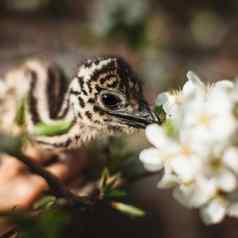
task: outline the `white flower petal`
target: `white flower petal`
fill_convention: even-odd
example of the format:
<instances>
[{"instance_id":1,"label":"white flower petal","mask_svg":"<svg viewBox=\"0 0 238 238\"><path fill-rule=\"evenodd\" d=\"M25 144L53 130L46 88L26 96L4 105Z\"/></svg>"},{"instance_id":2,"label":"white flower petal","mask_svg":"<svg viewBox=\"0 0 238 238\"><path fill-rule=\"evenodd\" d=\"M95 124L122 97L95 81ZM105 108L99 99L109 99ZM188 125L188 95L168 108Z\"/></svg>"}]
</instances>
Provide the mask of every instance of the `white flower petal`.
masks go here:
<instances>
[{"instance_id":1,"label":"white flower petal","mask_svg":"<svg viewBox=\"0 0 238 238\"><path fill-rule=\"evenodd\" d=\"M227 205L224 200L220 199L221 198L218 198L214 199L206 205L200 210L200 214L203 221L207 224L215 224L221 222L224 218L226 214L226 211Z\"/></svg>"},{"instance_id":2,"label":"white flower petal","mask_svg":"<svg viewBox=\"0 0 238 238\"><path fill-rule=\"evenodd\" d=\"M162 92L164 93L160 93L157 97L156 101L156 105L164 105L170 102L171 100L171 94L167 92Z\"/></svg>"},{"instance_id":3,"label":"white flower petal","mask_svg":"<svg viewBox=\"0 0 238 238\"><path fill-rule=\"evenodd\" d=\"M231 147L227 149L226 150L224 154L224 158L223 156L224 163L227 167L232 169L235 173L238 173L238 149L234 147Z\"/></svg>"},{"instance_id":4,"label":"white flower petal","mask_svg":"<svg viewBox=\"0 0 238 238\"><path fill-rule=\"evenodd\" d=\"M210 152L211 146L214 145L214 140L211 139L211 135L212 136L206 128L198 127L192 129L190 128L183 129L183 130L180 134L180 139L183 144L188 144L193 152L194 153L198 155L199 155L199 159L205 158Z\"/></svg>"},{"instance_id":5,"label":"white flower petal","mask_svg":"<svg viewBox=\"0 0 238 238\"><path fill-rule=\"evenodd\" d=\"M187 183L191 182L196 175L196 170L190 160L185 158L177 157L171 161L170 165L176 175L178 176L182 183Z\"/></svg>"},{"instance_id":6,"label":"white flower petal","mask_svg":"<svg viewBox=\"0 0 238 238\"><path fill-rule=\"evenodd\" d=\"M232 204L228 207L227 211L227 215L229 216L238 218L238 202Z\"/></svg>"},{"instance_id":7,"label":"white flower petal","mask_svg":"<svg viewBox=\"0 0 238 238\"><path fill-rule=\"evenodd\" d=\"M234 132L236 125L234 120L232 116L228 114L223 114L222 116L218 117L211 122L210 128L209 128L211 133L218 143L219 140L220 142L223 141L225 145L226 144L229 142L229 137L231 137Z\"/></svg>"},{"instance_id":8,"label":"white flower petal","mask_svg":"<svg viewBox=\"0 0 238 238\"><path fill-rule=\"evenodd\" d=\"M213 88L225 90L224 89L226 90L229 89L233 89L235 85L234 84L232 81L228 80L222 80L217 82L216 82Z\"/></svg>"},{"instance_id":9,"label":"white flower petal","mask_svg":"<svg viewBox=\"0 0 238 238\"><path fill-rule=\"evenodd\" d=\"M213 180L207 180L203 178L199 178L195 181L187 185L186 184L176 188L173 194L174 198L178 201L183 205L190 208L194 207L197 208L203 205L209 201L215 194L216 192L216 188L215 184Z\"/></svg>"},{"instance_id":10,"label":"white flower petal","mask_svg":"<svg viewBox=\"0 0 238 238\"><path fill-rule=\"evenodd\" d=\"M167 93L163 93L159 94L159 95L156 100L156 105L163 105L163 108L165 112L168 117L172 117L177 114L178 106L175 101L175 96L170 93L166 92Z\"/></svg>"},{"instance_id":11,"label":"white flower petal","mask_svg":"<svg viewBox=\"0 0 238 238\"><path fill-rule=\"evenodd\" d=\"M192 80L188 80L184 85L182 90L183 96L188 96L192 94L192 92L193 94L195 90L195 86Z\"/></svg>"},{"instance_id":12,"label":"white flower petal","mask_svg":"<svg viewBox=\"0 0 238 238\"><path fill-rule=\"evenodd\" d=\"M238 80L235 85L230 81L220 81L207 87L199 78L197 75L190 71L187 75L188 80L184 85L183 89L175 94L168 92L161 94L157 99L157 105L162 105L169 119L163 126L155 125L148 126L146 130L146 135L149 141L156 147L155 152L151 153L142 152L140 158L149 171L164 168L164 175L158 185L159 188L164 188L175 187L174 194L175 199L185 206L192 208L200 208L201 215L205 223L210 224L219 222L225 217L226 213L232 216L238 216L238 148L233 139L237 135L238 121L235 117L234 112L234 106L238 101ZM223 197L219 197L222 191Z\"/></svg>"},{"instance_id":13,"label":"white flower petal","mask_svg":"<svg viewBox=\"0 0 238 238\"><path fill-rule=\"evenodd\" d=\"M188 71L186 77L187 75L188 80L192 82L192 86L190 83L190 86L187 88L191 89L192 89L192 87L203 89L205 89L205 84L200 80L199 76L192 71ZM187 87L186 82L184 86L186 85L186 87Z\"/></svg>"},{"instance_id":14,"label":"white flower petal","mask_svg":"<svg viewBox=\"0 0 238 238\"><path fill-rule=\"evenodd\" d=\"M167 145L168 143L168 139L165 133L164 132L163 128L156 124L152 124L148 126L147 127L145 131L146 136L151 144L158 148L160 148Z\"/></svg>"},{"instance_id":15,"label":"white flower petal","mask_svg":"<svg viewBox=\"0 0 238 238\"><path fill-rule=\"evenodd\" d=\"M174 187L178 182L178 177L172 173L171 169L170 169L167 167L165 167L164 174L162 178L159 182L157 186L159 187L157 188L161 188L161 189Z\"/></svg>"},{"instance_id":16,"label":"white flower petal","mask_svg":"<svg viewBox=\"0 0 238 238\"><path fill-rule=\"evenodd\" d=\"M157 149L153 148L143 150L140 154L139 157L141 161L144 165L145 169L152 172L157 171L163 168L163 164L161 159L159 158L161 157L160 153Z\"/></svg>"},{"instance_id":17,"label":"white flower petal","mask_svg":"<svg viewBox=\"0 0 238 238\"><path fill-rule=\"evenodd\" d=\"M237 187L237 182L236 177L232 174L233 173L227 170L228 169L223 169L218 175L216 178L216 182L218 187L223 191L226 192L230 192L234 191Z\"/></svg>"}]
</instances>

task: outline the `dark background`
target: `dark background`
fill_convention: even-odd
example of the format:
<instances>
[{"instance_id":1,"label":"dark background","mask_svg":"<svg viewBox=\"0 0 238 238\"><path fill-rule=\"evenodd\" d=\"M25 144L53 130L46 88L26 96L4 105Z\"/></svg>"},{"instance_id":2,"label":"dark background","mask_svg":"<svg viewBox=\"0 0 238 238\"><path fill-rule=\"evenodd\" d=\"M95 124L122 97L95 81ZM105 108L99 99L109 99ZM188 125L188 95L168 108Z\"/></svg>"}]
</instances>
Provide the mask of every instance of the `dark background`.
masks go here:
<instances>
[{"instance_id":1,"label":"dark background","mask_svg":"<svg viewBox=\"0 0 238 238\"><path fill-rule=\"evenodd\" d=\"M171 88L181 87L187 70L193 70L201 76L205 81L213 81L226 78L234 78L238 73L238 2L234 0L213 0L201 1L193 0L187 1L183 0L126 0L86 0L0 0L0 69L4 70L9 67L29 56L42 54L49 58L54 57L61 57L66 70L71 67L71 63L76 61L83 55L117 54L126 58L133 66L145 84L147 98L153 103L157 94L162 91ZM129 185L130 201L146 210L148 214L144 219L132 219L106 208L103 204L86 216L78 219L82 219L82 225L77 234L77 228L72 227L67 237L151 237L169 238L176 237L190 238L201 237L238 237L238 220L226 219L222 224L207 227L202 224L196 211L190 211L180 206L172 197L170 192L156 189L158 176L152 176ZM131 141L132 146L139 149L146 146L144 140L140 138L136 140L132 136Z\"/></svg>"}]
</instances>

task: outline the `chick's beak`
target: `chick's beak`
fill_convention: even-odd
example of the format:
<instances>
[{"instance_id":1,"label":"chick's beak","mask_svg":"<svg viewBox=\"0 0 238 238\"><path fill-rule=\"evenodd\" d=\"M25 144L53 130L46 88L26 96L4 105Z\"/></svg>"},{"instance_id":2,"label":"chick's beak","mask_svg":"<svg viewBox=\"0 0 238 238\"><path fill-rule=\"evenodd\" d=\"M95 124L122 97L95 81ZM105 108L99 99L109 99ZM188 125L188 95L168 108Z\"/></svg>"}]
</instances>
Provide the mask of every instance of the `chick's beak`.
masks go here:
<instances>
[{"instance_id":1,"label":"chick's beak","mask_svg":"<svg viewBox=\"0 0 238 238\"><path fill-rule=\"evenodd\" d=\"M154 123L159 123L159 120L155 114L151 109L146 102L142 102L140 106L140 108L138 112L133 113L131 116L132 121L127 124L138 128L144 128L148 125Z\"/></svg>"},{"instance_id":2,"label":"chick's beak","mask_svg":"<svg viewBox=\"0 0 238 238\"><path fill-rule=\"evenodd\" d=\"M110 113L112 114L118 118L119 118L122 123L132 127L144 129L147 125L154 123L160 123L159 119L157 117L150 108L146 102L142 102L144 103L141 103L139 110L135 112L130 112L120 111Z\"/></svg>"}]
</instances>

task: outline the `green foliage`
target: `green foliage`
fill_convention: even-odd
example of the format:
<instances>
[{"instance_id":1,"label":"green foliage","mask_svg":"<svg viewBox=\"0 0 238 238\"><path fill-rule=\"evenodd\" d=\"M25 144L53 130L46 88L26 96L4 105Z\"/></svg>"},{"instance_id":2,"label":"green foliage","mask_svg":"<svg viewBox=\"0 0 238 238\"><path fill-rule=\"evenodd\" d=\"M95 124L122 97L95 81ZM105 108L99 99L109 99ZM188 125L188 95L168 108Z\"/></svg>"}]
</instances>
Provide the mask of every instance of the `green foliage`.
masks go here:
<instances>
[{"instance_id":1,"label":"green foliage","mask_svg":"<svg viewBox=\"0 0 238 238\"><path fill-rule=\"evenodd\" d=\"M117 188L117 185L120 184L121 177L120 174L118 174L111 176L107 168L105 168L102 173L101 178L99 182L99 186L100 194L101 199L105 199L109 200L114 199L119 199L124 198L127 194L125 191ZM143 217L146 213L142 210L133 206L121 202L117 202L113 201L112 203L111 201L111 206L115 209L127 215L134 217Z\"/></svg>"},{"instance_id":2,"label":"green foliage","mask_svg":"<svg viewBox=\"0 0 238 238\"><path fill-rule=\"evenodd\" d=\"M51 136L60 135L68 132L70 129L72 125L72 122L60 120L56 120L48 123L42 122L39 123L35 126L34 127L32 134L35 136ZM17 108L16 117L15 116L15 121L18 126L24 126L25 122L26 106L26 98L23 98L19 104Z\"/></svg>"},{"instance_id":3,"label":"green foliage","mask_svg":"<svg viewBox=\"0 0 238 238\"><path fill-rule=\"evenodd\" d=\"M26 108L25 104L26 100L26 98L23 98L19 104L17 108L17 110L16 114L15 121L18 126L24 126L25 122L25 118Z\"/></svg>"},{"instance_id":4,"label":"green foliage","mask_svg":"<svg viewBox=\"0 0 238 238\"><path fill-rule=\"evenodd\" d=\"M0 153L4 153L12 155L14 154L16 155L20 153L21 149L24 139L24 137L14 137L5 135L1 135L0 144Z\"/></svg>"},{"instance_id":5,"label":"green foliage","mask_svg":"<svg viewBox=\"0 0 238 238\"><path fill-rule=\"evenodd\" d=\"M114 190L110 190L105 193L105 198L108 199L114 199L125 198L123 197L127 196L127 192L123 190L119 189L121 190L117 189L112 189Z\"/></svg>"},{"instance_id":6,"label":"green foliage","mask_svg":"<svg viewBox=\"0 0 238 238\"><path fill-rule=\"evenodd\" d=\"M48 209L52 207L56 204L56 197L49 195L47 196L45 196L38 201L34 204L34 209L38 210L39 209Z\"/></svg>"},{"instance_id":7,"label":"green foliage","mask_svg":"<svg viewBox=\"0 0 238 238\"><path fill-rule=\"evenodd\" d=\"M142 210L136 207L123 203L117 202L113 202L112 205L113 208L127 215L134 217L143 217L145 216L145 212Z\"/></svg>"},{"instance_id":8,"label":"green foliage","mask_svg":"<svg viewBox=\"0 0 238 238\"><path fill-rule=\"evenodd\" d=\"M16 230L18 238L58 238L63 237L63 232L66 225L70 223L70 218L69 214L65 211L61 209L51 208L53 209L42 210L40 214L36 216L32 215L32 214L20 212L16 213L12 212L14 213L9 214L8 219L12 222L18 225Z\"/></svg>"},{"instance_id":9,"label":"green foliage","mask_svg":"<svg viewBox=\"0 0 238 238\"><path fill-rule=\"evenodd\" d=\"M165 123L166 118L166 114L164 110L162 105L158 105L160 106L155 106L154 111L159 120L159 121L161 125L164 121Z\"/></svg>"},{"instance_id":10,"label":"green foliage","mask_svg":"<svg viewBox=\"0 0 238 238\"><path fill-rule=\"evenodd\" d=\"M62 235L63 228L69 223L70 219L69 215L64 211L63 210L55 209L50 209L52 210L47 210L43 213L40 216L37 225L45 234L44 238L45 237L54 238L64 237Z\"/></svg>"},{"instance_id":11,"label":"green foliage","mask_svg":"<svg viewBox=\"0 0 238 238\"><path fill-rule=\"evenodd\" d=\"M109 170L106 168L104 168L102 172L101 177L99 183L99 187L101 190L105 190L104 189L107 185L108 182L107 182L110 176L109 174Z\"/></svg>"},{"instance_id":12,"label":"green foliage","mask_svg":"<svg viewBox=\"0 0 238 238\"><path fill-rule=\"evenodd\" d=\"M168 119L164 122L163 127L165 130L168 136L172 137L177 136L178 132L177 129L174 124L172 120Z\"/></svg>"},{"instance_id":13,"label":"green foliage","mask_svg":"<svg viewBox=\"0 0 238 238\"><path fill-rule=\"evenodd\" d=\"M108 199L125 197L128 194L124 191L116 188L121 182L121 176L120 174L116 174L111 176L108 169L106 168L103 169L99 183L99 187L100 197L101 199L104 198Z\"/></svg>"},{"instance_id":14,"label":"green foliage","mask_svg":"<svg viewBox=\"0 0 238 238\"><path fill-rule=\"evenodd\" d=\"M35 136L54 136L63 134L68 132L70 129L72 125L72 122L60 120L52 122L54 121L47 123L42 122L38 124L34 127L33 132L32 134Z\"/></svg>"}]
</instances>

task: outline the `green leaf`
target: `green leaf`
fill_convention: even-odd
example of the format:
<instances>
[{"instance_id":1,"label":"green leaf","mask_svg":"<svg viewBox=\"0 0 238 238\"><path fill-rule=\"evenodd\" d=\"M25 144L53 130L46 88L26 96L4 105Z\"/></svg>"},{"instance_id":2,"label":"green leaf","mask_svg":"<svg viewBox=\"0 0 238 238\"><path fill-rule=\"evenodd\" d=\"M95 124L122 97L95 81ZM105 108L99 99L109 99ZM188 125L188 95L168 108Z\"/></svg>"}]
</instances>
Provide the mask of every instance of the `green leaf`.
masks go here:
<instances>
[{"instance_id":1,"label":"green leaf","mask_svg":"<svg viewBox=\"0 0 238 238\"><path fill-rule=\"evenodd\" d=\"M104 168L102 172L99 184L99 187L101 191L105 191L104 190L107 184L107 181L110 175L109 172L110 171L106 168Z\"/></svg>"},{"instance_id":2,"label":"green leaf","mask_svg":"<svg viewBox=\"0 0 238 238\"><path fill-rule=\"evenodd\" d=\"M63 231L70 221L70 217L69 213L63 210L59 209L48 209L50 210L45 210L40 216L37 222L38 222L37 226L38 226L44 235L40 236L41 237L58 238L63 237Z\"/></svg>"},{"instance_id":3,"label":"green leaf","mask_svg":"<svg viewBox=\"0 0 238 238\"><path fill-rule=\"evenodd\" d=\"M45 196L34 204L34 209L46 209L50 208L55 204L56 200L57 199L53 196L49 195L50 196Z\"/></svg>"},{"instance_id":4,"label":"green leaf","mask_svg":"<svg viewBox=\"0 0 238 238\"><path fill-rule=\"evenodd\" d=\"M160 125L161 124L165 122L166 118L166 114L163 108L163 105L157 105L159 106L155 106L154 111L156 115L159 120Z\"/></svg>"},{"instance_id":5,"label":"green leaf","mask_svg":"<svg viewBox=\"0 0 238 238\"><path fill-rule=\"evenodd\" d=\"M25 123L25 117L26 105L25 107L26 103L25 105L26 98L23 98L20 102L18 106L17 107L16 115L15 120L16 124L19 126L23 126Z\"/></svg>"},{"instance_id":6,"label":"green leaf","mask_svg":"<svg viewBox=\"0 0 238 238\"><path fill-rule=\"evenodd\" d=\"M114 189L115 190L110 190L105 192L104 195L105 198L121 198L126 196L127 194L126 192L122 190Z\"/></svg>"},{"instance_id":7,"label":"green leaf","mask_svg":"<svg viewBox=\"0 0 238 238\"><path fill-rule=\"evenodd\" d=\"M175 126L173 121L169 119L168 119L164 122L163 127L165 129L166 133L169 137L174 137L176 136L178 132L176 127Z\"/></svg>"},{"instance_id":8,"label":"green leaf","mask_svg":"<svg viewBox=\"0 0 238 238\"><path fill-rule=\"evenodd\" d=\"M145 216L145 212L142 210L138 208L124 203L116 202L112 202L112 204L111 204L113 208L125 214L129 215L133 217L143 217Z\"/></svg>"},{"instance_id":9,"label":"green leaf","mask_svg":"<svg viewBox=\"0 0 238 238\"><path fill-rule=\"evenodd\" d=\"M32 134L35 136L52 136L59 135L67 133L70 129L72 125L72 122L60 120L52 122L48 123L44 123L44 122L39 123L34 127L33 132Z\"/></svg>"}]
</instances>

